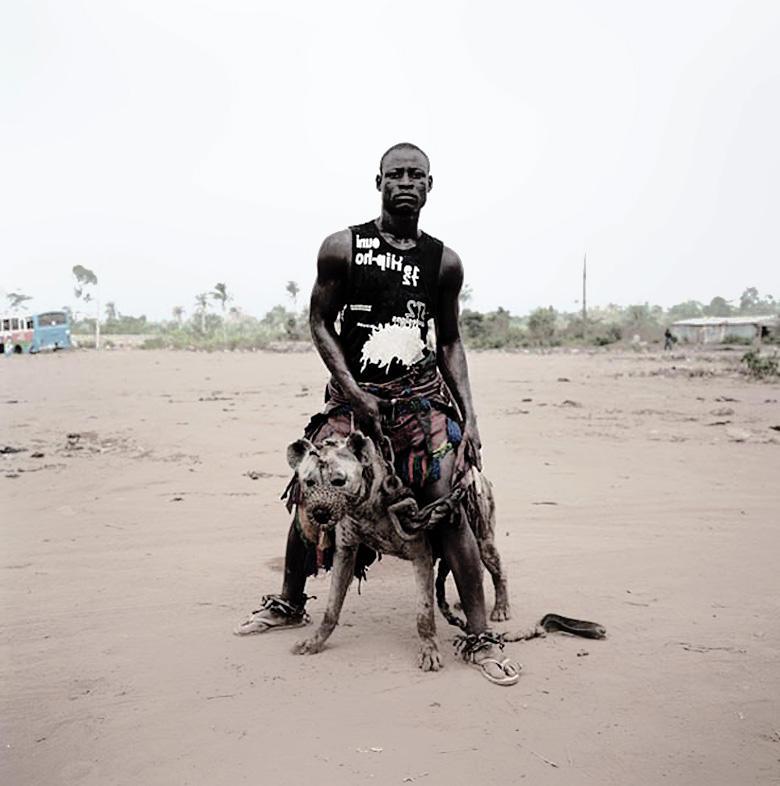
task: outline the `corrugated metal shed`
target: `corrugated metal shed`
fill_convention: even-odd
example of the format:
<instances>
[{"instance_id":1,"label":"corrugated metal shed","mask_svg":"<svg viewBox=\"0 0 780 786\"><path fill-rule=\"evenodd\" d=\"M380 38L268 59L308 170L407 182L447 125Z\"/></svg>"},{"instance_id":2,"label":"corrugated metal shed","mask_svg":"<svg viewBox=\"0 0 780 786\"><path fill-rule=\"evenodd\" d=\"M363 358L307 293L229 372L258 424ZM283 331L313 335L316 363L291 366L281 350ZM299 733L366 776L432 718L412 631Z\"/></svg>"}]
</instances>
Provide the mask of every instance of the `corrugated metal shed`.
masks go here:
<instances>
[{"instance_id":1,"label":"corrugated metal shed","mask_svg":"<svg viewBox=\"0 0 780 786\"><path fill-rule=\"evenodd\" d=\"M777 334L780 328L780 317L770 315L766 316L705 317L680 320L670 326L671 333L679 340L695 343L722 343L730 339L735 338L752 341L761 339L769 333Z\"/></svg>"}]
</instances>

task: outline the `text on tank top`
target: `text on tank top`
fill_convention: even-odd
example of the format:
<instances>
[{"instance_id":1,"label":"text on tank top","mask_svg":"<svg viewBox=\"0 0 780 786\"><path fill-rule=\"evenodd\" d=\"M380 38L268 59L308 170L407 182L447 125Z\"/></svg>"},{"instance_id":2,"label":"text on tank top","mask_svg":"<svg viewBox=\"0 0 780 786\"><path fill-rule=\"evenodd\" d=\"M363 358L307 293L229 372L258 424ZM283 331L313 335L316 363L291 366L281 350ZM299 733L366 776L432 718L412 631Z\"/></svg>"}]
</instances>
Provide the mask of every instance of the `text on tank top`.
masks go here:
<instances>
[{"instance_id":1,"label":"text on tank top","mask_svg":"<svg viewBox=\"0 0 780 786\"><path fill-rule=\"evenodd\" d=\"M375 223L371 222L351 227L352 253L345 304L341 317L340 342L350 371L358 382L385 382L403 375L414 365L430 356L434 350L428 346L429 321L436 313L439 273L443 248L442 242L423 232L413 248L402 250L390 245L380 234Z\"/></svg>"}]
</instances>

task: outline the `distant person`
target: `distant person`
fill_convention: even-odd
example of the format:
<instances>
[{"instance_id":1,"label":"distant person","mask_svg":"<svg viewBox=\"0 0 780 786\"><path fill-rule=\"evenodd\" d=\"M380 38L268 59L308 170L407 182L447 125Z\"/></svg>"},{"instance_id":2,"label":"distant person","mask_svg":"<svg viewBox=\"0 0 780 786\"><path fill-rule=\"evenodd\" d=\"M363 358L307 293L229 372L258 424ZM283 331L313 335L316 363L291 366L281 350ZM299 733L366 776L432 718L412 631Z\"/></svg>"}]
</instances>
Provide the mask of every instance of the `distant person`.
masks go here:
<instances>
[{"instance_id":1,"label":"distant person","mask_svg":"<svg viewBox=\"0 0 780 786\"><path fill-rule=\"evenodd\" d=\"M669 327L667 327L664 334L664 351L672 350L675 343L677 339L672 333Z\"/></svg>"},{"instance_id":2,"label":"distant person","mask_svg":"<svg viewBox=\"0 0 780 786\"><path fill-rule=\"evenodd\" d=\"M388 435L395 453L396 470L423 507L451 492L456 462L481 468L481 444L458 320L458 300L463 280L463 266L457 254L418 228L419 216L432 186L429 157L414 144L403 143L392 146L381 158L375 186L381 195L381 216L328 236L320 248L310 310L310 322L315 346L331 374L324 411L312 417L304 436L316 443L333 436L346 437L356 424L376 439ZM307 537L308 519L294 483L289 500L295 512L288 532L282 593L264 595L260 608L234 630L237 635L255 634L307 624L305 580L321 566L329 566L331 557ZM488 632L480 557L476 539L465 517L456 517L432 533L454 574L473 647L463 654L479 664L498 657L494 636ZM431 321L435 327L435 342L428 333Z\"/></svg>"}]
</instances>

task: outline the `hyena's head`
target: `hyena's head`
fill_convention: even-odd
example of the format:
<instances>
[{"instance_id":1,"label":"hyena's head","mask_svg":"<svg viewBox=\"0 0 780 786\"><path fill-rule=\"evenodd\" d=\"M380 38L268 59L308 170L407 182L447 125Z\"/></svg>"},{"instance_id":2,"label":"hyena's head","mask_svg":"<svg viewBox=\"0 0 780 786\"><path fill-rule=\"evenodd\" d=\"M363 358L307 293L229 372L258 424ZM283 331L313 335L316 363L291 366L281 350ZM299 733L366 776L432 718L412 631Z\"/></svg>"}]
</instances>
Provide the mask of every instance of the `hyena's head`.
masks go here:
<instances>
[{"instance_id":1,"label":"hyena's head","mask_svg":"<svg viewBox=\"0 0 780 786\"><path fill-rule=\"evenodd\" d=\"M288 464L295 470L300 486L303 505L308 519L320 529L333 529L342 518L350 512L351 505L365 494L366 477L364 471L373 458L373 444L361 432L355 431L346 438L327 438L317 447L306 439L300 439L290 444L287 449Z\"/></svg>"}]
</instances>

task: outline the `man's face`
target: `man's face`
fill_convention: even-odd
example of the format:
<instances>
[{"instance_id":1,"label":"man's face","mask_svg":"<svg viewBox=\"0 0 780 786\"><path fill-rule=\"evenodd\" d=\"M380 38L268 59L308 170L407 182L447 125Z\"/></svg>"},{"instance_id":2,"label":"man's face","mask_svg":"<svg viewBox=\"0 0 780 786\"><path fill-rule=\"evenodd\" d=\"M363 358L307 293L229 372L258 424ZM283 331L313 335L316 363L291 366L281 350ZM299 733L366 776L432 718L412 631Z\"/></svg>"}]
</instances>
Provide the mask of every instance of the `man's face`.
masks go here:
<instances>
[{"instance_id":1,"label":"man's face","mask_svg":"<svg viewBox=\"0 0 780 786\"><path fill-rule=\"evenodd\" d=\"M432 179L429 173L429 165L424 155L414 149L401 149L390 152L384 159L381 172L376 178L377 189L381 192L383 208L391 213L400 215L418 213L425 204L428 192L432 186Z\"/></svg>"}]
</instances>

